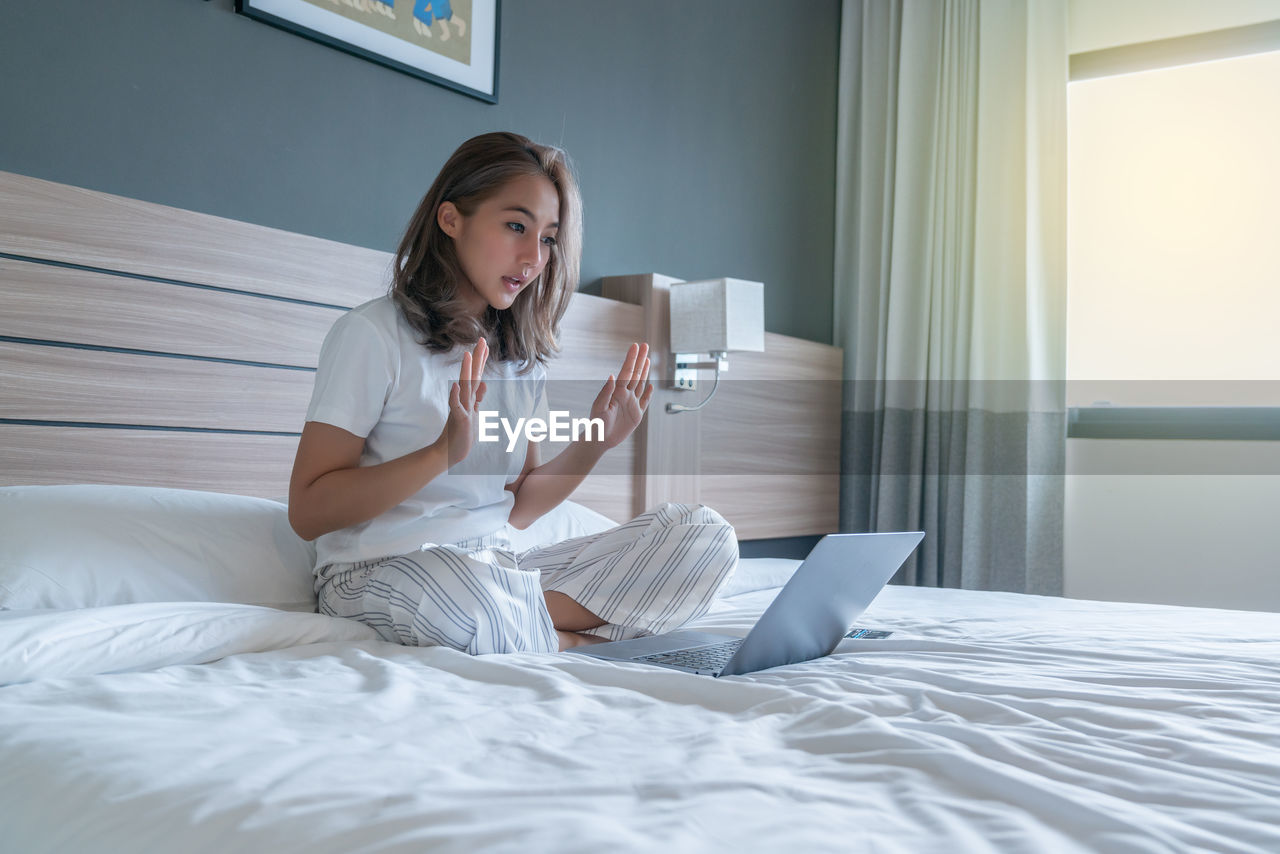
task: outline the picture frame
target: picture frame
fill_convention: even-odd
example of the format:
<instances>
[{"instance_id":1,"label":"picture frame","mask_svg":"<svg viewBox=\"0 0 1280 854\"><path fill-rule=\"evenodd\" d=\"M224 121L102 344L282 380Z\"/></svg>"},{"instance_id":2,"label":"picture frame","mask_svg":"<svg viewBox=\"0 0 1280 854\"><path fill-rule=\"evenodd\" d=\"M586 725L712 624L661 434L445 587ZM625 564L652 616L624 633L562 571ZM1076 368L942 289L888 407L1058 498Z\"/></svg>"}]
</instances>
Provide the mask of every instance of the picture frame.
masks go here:
<instances>
[{"instance_id":1,"label":"picture frame","mask_svg":"<svg viewBox=\"0 0 1280 854\"><path fill-rule=\"evenodd\" d=\"M237 13L491 104L498 103L498 51L501 0L235 0Z\"/></svg>"}]
</instances>

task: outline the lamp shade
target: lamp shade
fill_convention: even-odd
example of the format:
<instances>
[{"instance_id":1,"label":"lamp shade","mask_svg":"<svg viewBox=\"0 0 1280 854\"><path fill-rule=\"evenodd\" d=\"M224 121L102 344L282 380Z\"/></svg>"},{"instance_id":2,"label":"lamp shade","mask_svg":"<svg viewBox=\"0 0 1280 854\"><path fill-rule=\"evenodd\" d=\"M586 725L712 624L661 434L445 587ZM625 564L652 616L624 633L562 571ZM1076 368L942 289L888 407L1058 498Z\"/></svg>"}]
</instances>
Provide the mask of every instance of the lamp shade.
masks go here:
<instances>
[{"instance_id":1,"label":"lamp shade","mask_svg":"<svg viewBox=\"0 0 1280 854\"><path fill-rule=\"evenodd\" d=\"M714 279L671 284L670 289L670 318L671 352L676 353L707 353L717 351L764 351L764 332L763 283L729 278Z\"/></svg>"}]
</instances>

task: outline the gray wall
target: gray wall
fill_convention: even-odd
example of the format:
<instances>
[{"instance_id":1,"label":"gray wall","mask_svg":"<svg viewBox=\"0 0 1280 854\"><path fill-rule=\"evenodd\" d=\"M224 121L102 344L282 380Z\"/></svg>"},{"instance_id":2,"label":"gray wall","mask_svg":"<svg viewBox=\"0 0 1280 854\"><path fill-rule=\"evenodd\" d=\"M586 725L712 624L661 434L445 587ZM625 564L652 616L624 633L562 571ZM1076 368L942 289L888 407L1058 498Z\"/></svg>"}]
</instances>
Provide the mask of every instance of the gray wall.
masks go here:
<instances>
[{"instance_id":1,"label":"gray wall","mask_svg":"<svg viewBox=\"0 0 1280 854\"><path fill-rule=\"evenodd\" d=\"M766 282L766 325L771 331L830 342L839 0L648 0L505 0L501 10L499 104L489 105L235 14L232 0L5 0L0 19L0 169L389 251L436 171L459 142L476 133L505 128L566 147L576 162L587 208L583 285L608 275L655 271L683 278L731 276Z\"/></svg>"}]
</instances>

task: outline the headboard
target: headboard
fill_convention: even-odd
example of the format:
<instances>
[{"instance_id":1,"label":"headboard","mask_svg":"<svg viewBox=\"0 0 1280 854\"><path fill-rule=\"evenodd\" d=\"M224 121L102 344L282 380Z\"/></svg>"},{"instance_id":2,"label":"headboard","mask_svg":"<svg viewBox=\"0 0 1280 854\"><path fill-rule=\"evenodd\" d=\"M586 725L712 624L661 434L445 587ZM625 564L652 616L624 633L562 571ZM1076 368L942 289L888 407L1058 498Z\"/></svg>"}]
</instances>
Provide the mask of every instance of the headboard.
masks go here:
<instances>
[{"instance_id":1,"label":"headboard","mask_svg":"<svg viewBox=\"0 0 1280 854\"><path fill-rule=\"evenodd\" d=\"M341 312L385 292L393 256L387 253L7 173L0 176L0 484L110 483L178 487L273 497L285 495L322 337ZM742 539L835 531L838 489L840 350L770 333L764 354L733 354L733 382L724 382L712 405L697 414L668 415L662 405L689 395L660 386L644 425L627 443L610 453L572 498L620 521L661 500L699 500L712 505L737 525ZM604 280L605 297L576 293L562 327L563 350L549 370L552 407L582 412L631 341L649 340L655 352L655 377L662 377L667 323L665 289L676 279L650 274Z\"/></svg>"}]
</instances>

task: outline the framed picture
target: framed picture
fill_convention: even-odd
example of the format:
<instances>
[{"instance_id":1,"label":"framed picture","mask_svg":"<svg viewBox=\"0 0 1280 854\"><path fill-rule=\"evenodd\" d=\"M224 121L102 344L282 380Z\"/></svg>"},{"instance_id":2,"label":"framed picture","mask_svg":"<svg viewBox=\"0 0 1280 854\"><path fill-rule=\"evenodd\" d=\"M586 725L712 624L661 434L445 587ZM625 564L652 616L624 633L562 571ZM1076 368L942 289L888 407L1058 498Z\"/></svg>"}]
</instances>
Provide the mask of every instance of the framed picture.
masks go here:
<instances>
[{"instance_id":1,"label":"framed picture","mask_svg":"<svg viewBox=\"0 0 1280 854\"><path fill-rule=\"evenodd\" d=\"M236 12L492 104L497 102L499 0L236 0Z\"/></svg>"}]
</instances>

